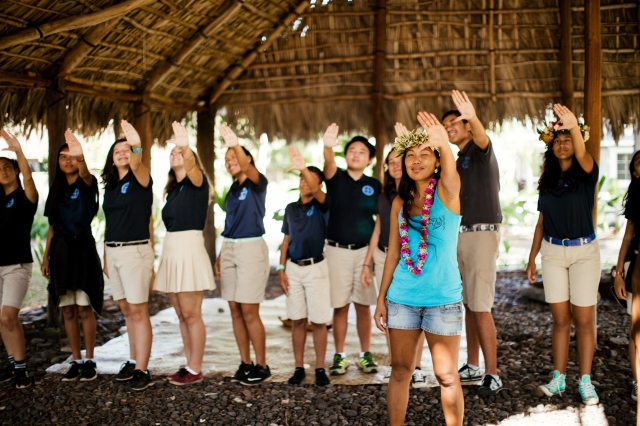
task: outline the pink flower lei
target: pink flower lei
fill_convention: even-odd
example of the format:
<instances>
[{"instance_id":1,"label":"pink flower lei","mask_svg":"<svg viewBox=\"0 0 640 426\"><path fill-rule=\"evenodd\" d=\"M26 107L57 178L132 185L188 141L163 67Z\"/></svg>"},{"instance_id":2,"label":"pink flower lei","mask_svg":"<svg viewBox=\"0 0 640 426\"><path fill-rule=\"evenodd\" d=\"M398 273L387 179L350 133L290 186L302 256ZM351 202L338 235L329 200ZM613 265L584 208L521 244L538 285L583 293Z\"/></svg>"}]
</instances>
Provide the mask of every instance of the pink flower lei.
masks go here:
<instances>
[{"instance_id":1,"label":"pink flower lei","mask_svg":"<svg viewBox=\"0 0 640 426\"><path fill-rule=\"evenodd\" d=\"M400 235L401 254L404 260L404 263L412 274L417 276L421 274L428 255L427 244L429 233L428 227L430 222L431 209L434 203L435 189L437 183L436 179L432 179L426 189L425 194L424 205L421 212L421 222L420 241L417 254L418 262L416 266L411 256L409 243L408 224L407 220L414 196L414 191L411 192L412 197L412 201L407 203L403 212L401 221L399 225Z\"/></svg>"}]
</instances>

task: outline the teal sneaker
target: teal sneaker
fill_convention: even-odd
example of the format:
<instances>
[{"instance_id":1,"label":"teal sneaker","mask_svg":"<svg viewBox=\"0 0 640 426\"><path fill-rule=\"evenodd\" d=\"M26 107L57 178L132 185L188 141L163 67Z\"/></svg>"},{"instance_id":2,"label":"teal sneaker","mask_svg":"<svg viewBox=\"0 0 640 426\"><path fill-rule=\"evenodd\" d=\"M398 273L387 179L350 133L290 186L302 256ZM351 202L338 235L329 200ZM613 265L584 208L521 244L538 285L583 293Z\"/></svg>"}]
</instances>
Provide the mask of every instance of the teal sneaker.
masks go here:
<instances>
[{"instance_id":1,"label":"teal sneaker","mask_svg":"<svg viewBox=\"0 0 640 426\"><path fill-rule=\"evenodd\" d=\"M579 393L582 399L584 405L596 405L600 402L596 392L594 387L591 382L589 375L583 375L579 383Z\"/></svg>"},{"instance_id":2,"label":"teal sneaker","mask_svg":"<svg viewBox=\"0 0 640 426\"><path fill-rule=\"evenodd\" d=\"M365 373L369 374L378 372L378 366L373 359L373 355L369 352L365 352L362 357L359 358L359 368Z\"/></svg>"},{"instance_id":3,"label":"teal sneaker","mask_svg":"<svg viewBox=\"0 0 640 426\"><path fill-rule=\"evenodd\" d=\"M330 369L330 375L334 376L341 375L345 374L348 367L346 358L343 357L339 354L335 354L333 359L333 363Z\"/></svg>"},{"instance_id":4,"label":"teal sneaker","mask_svg":"<svg viewBox=\"0 0 640 426\"><path fill-rule=\"evenodd\" d=\"M546 395L550 397L557 394L561 394L565 391L566 387L566 375L562 374L557 370L555 370L553 375L553 379L547 384L539 386L539 389Z\"/></svg>"}]
</instances>

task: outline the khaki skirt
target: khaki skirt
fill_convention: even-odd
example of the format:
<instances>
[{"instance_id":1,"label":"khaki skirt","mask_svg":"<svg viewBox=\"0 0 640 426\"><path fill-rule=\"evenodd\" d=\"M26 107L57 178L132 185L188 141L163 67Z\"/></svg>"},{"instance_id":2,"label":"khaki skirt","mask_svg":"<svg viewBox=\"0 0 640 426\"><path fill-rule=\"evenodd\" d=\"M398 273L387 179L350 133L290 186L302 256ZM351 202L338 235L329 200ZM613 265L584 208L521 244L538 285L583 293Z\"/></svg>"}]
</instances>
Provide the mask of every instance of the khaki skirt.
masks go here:
<instances>
[{"instance_id":1,"label":"khaki skirt","mask_svg":"<svg viewBox=\"0 0 640 426\"><path fill-rule=\"evenodd\" d=\"M176 232L167 232L164 240L162 253L158 270L156 275L155 290L168 293L190 292L216 289L211 262L205 248L203 235L203 231L191 230Z\"/></svg>"}]
</instances>

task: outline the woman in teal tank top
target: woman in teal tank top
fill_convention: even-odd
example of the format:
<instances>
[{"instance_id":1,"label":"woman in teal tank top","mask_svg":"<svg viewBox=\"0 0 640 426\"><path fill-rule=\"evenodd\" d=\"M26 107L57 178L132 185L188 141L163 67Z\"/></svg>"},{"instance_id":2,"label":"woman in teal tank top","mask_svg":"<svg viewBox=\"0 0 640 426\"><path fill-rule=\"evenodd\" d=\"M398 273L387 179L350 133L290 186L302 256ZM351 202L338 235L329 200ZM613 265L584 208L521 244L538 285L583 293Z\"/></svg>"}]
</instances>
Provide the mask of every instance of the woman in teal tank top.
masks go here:
<instances>
[{"instance_id":1,"label":"woman in teal tank top","mask_svg":"<svg viewBox=\"0 0 640 426\"><path fill-rule=\"evenodd\" d=\"M447 425L463 425L464 400L458 373L458 357L462 327L462 287L457 262L457 244L460 221L460 179L456 169L455 159L448 142L447 132L433 114L420 112L417 119L426 131L416 130L397 138L394 149L403 160L399 193L391 208L389 245L374 318L377 327L382 331L389 330L392 369L387 396L389 418L391 426L404 424L409 395L409 384L413 371L416 350L420 335L424 332L432 355L434 371L441 388L441 400Z\"/></svg>"}]
</instances>

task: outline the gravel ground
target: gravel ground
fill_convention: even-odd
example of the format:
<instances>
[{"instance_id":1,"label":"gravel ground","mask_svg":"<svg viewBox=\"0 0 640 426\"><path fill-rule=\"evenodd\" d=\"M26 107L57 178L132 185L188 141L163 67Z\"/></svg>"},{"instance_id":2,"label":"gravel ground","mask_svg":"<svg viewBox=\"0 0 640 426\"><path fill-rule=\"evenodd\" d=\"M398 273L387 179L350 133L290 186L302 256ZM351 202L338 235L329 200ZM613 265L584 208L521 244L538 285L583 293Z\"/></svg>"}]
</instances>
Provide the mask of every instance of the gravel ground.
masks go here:
<instances>
[{"instance_id":1,"label":"gravel ground","mask_svg":"<svg viewBox=\"0 0 640 426\"><path fill-rule=\"evenodd\" d=\"M153 425L160 424L273 425L371 425L386 424L386 386L375 385L353 386L332 386L324 390L311 385L295 387L284 384L267 384L252 388L230 383L220 377L207 377L203 383L179 389L156 376L156 386L141 393L131 394L107 375L88 383L61 383L58 377L43 374L43 370L58 356L67 356L67 352L58 352L64 342L64 331L44 327L34 320L27 331L29 367L37 378L36 384L32 389L18 391L5 384L0 387L0 424L130 424ZM553 369L551 357L550 314L546 305L520 298L518 291L524 284L525 278L522 272L499 273L494 314L499 338L499 366L506 388L497 397L477 398L473 386L465 387L465 425L499 424L512 425L545 424L562 425L570 423L624 425L635 424L635 403L630 397L631 390L629 361L624 340L628 336L629 318L616 303L605 299L598 306L598 349L594 358L593 378L601 400L601 406L584 409L579 402L575 342L571 344L568 372L568 392L562 397L547 398L538 394L536 386L547 381ZM444 424L438 389L412 390L407 420L408 425ZM122 325L121 315L111 308L100 321L100 334L104 341ZM151 307L156 311L166 305L167 301L156 297ZM269 286L270 297L278 296L277 280L272 280Z\"/></svg>"}]
</instances>

